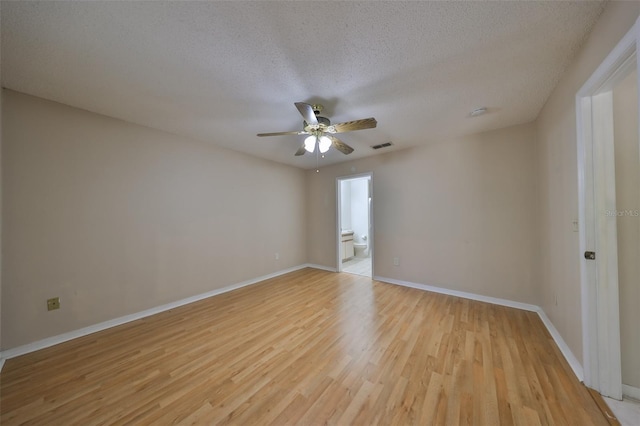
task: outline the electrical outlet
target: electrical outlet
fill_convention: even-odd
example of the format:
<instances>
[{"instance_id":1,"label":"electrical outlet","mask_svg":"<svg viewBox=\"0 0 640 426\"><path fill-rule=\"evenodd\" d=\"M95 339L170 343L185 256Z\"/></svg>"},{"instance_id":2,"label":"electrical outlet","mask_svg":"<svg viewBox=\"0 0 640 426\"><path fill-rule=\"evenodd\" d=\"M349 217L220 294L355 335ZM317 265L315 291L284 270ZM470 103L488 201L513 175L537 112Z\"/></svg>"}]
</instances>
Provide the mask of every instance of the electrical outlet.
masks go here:
<instances>
[{"instance_id":1,"label":"electrical outlet","mask_svg":"<svg viewBox=\"0 0 640 426\"><path fill-rule=\"evenodd\" d=\"M47 300L47 307L48 311L55 310L60 308L60 302L59 297L55 297Z\"/></svg>"},{"instance_id":2,"label":"electrical outlet","mask_svg":"<svg viewBox=\"0 0 640 426\"><path fill-rule=\"evenodd\" d=\"M394 266L399 266L400 262L400 258L399 257L395 257L394 256L393 261Z\"/></svg>"},{"instance_id":3,"label":"electrical outlet","mask_svg":"<svg viewBox=\"0 0 640 426\"><path fill-rule=\"evenodd\" d=\"M280 257L278 252L276 252L275 255L275 260L279 260Z\"/></svg>"}]
</instances>

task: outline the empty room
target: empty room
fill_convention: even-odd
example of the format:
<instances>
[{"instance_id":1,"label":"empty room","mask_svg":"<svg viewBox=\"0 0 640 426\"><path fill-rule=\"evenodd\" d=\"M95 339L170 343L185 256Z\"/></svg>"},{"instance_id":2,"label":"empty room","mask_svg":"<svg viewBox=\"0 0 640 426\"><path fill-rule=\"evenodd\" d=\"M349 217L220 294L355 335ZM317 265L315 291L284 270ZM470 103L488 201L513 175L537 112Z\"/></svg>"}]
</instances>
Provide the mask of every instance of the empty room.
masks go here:
<instances>
[{"instance_id":1,"label":"empty room","mask_svg":"<svg viewBox=\"0 0 640 426\"><path fill-rule=\"evenodd\" d=\"M638 68L640 36L640 2L615 1L228 1L0 1L1 230L0 278L0 425L222 424L237 425L636 425L640 416L640 179Z\"/></svg>"}]
</instances>

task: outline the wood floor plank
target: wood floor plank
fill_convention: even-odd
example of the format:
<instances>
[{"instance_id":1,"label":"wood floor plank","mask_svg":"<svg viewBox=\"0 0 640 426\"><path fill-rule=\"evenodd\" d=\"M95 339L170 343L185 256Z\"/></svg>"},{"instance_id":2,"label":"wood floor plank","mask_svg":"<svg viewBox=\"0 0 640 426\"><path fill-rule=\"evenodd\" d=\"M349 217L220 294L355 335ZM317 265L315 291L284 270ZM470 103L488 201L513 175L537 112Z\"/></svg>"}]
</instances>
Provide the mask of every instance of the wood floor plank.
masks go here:
<instances>
[{"instance_id":1,"label":"wood floor plank","mask_svg":"<svg viewBox=\"0 0 640 426\"><path fill-rule=\"evenodd\" d=\"M577 380L541 321L535 313L378 282L362 276L338 274L308 268L6 361L0 377L0 423L4 425L33 424L95 425L110 424L223 424L244 425L389 424L408 425L609 424L584 386Z\"/></svg>"}]
</instances>

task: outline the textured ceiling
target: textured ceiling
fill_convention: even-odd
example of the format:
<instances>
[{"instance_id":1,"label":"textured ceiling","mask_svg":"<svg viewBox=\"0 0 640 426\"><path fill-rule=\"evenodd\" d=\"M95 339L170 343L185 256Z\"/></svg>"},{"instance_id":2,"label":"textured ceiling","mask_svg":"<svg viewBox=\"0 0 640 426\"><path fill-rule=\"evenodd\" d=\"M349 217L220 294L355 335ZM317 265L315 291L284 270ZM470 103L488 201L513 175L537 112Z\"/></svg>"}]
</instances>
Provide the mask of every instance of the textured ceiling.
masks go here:
<instances>
[{"instance_id":1,"label":"textured ceiling","mask_svg":"<svg viewBox=\"0 0 640 426\"><path fill-rule=\"evenodd\" d=\"M602 10L603 2L153 2L2 2L2 83L4 87L136 123L201 140L303 168L315 167L315 156L293 157L302 136L257 138L255 133L300 130L302 122L293 102L322 102L333 123L375 116L378 128L342 134L342 139L356 149L349 157L331 149L320 166L421 144L436 140L533 121ZM480 117L468 117L471 110L485 105L489 112ZM395 147L374 151L369 146L393 140Z\"/></svg>"}]
</instances>

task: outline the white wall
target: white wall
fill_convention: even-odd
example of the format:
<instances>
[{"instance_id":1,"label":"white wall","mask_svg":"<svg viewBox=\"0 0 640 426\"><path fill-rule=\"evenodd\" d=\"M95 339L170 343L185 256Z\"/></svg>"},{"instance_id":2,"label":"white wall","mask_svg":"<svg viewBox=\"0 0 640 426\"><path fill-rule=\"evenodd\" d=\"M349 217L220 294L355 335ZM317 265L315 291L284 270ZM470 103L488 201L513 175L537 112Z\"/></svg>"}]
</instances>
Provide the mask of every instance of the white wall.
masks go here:
<instances>
[{"instance_id":1,"label":"white wall","mask_svg":"<svg viewBox=\"0 0 640 426\"><path fill-rule=\"evenodd\" d=\"M330 267L336 267L336 213L335 178L373 171L374 270L378 276L426 284L529 303L538 304L536 199L535 128L529 124L431 144L425 147L404 150L320 168L320 173L307 171L307 209L311 224L307 248L310 262ZM393 266L393 257L400 257L400 266Z\"/></svg>"},{"instance_id":2,"label":"white wall","mask_svg":"<svg viewBox=\"0 0 640 426\"><path fill-rule=\"evenodd\" d=\"M354 231L354 243L360 243L364 242L363 235L367 235L368 231L368 179L364 178L350 181L351 185L351 201L350 205L352 221L352 227Z\"/></svg>"},{"instance_id":3,"label":"white wall","mask_svg":"<svg viewBox=\"0 0 640 426\"><path fill-rule=\"evenodd\" d=\"M541 305L576 357L582 361L582 334L579 266L581 257L578 234L572 230L572 223L578 216L578 198L575 94L618 42L632 26L640 13L640 2L609 2L575 60L566 71L543 108L536 122L538 138L537 153L539 200L535 208L540 221L540 231L537 238L540 242L539 262L540 272Z\"/></svg>"},{"instance_id":4,"label":"white wall","mask_svg":"<svg viewBox=\"0 0 640 426\"><path fill-rule=\"evenodd\" d=\"M297 169L217 147L14 92L5 90L3 110L3 236L2 305L3 349L8 349L305 263L305 173ZM61 310L47 312L45 299L57 296L61 299Z\"/></svg>"},{"instance_id":5,"label":"white wall","mask_svg":"<svg viewBox=\"0 0 640 426\"><path fill-rule=\"evenodd\" d=\"M613 95L616 201L616 209L624 214L617 218L618 266L620 309L622 377L623 384L640 388L640 318L640 241L640 217L633 215L640 210L640 160L638 126L638 98L637 71L633 71L614 88Z\"/></svg>"},{"instance_id":6,"label":"white wall","mask_svg":"<svg viewBox=\"0 0 640 426\"><path fill-rule=\"evenodd\" d=\"M342 208L340 213L341 215L341 230L352 230L351 199L351 181L340 181L341 189L340 193L341 197L341 204Z\"/></svg>"}]
</instances>

